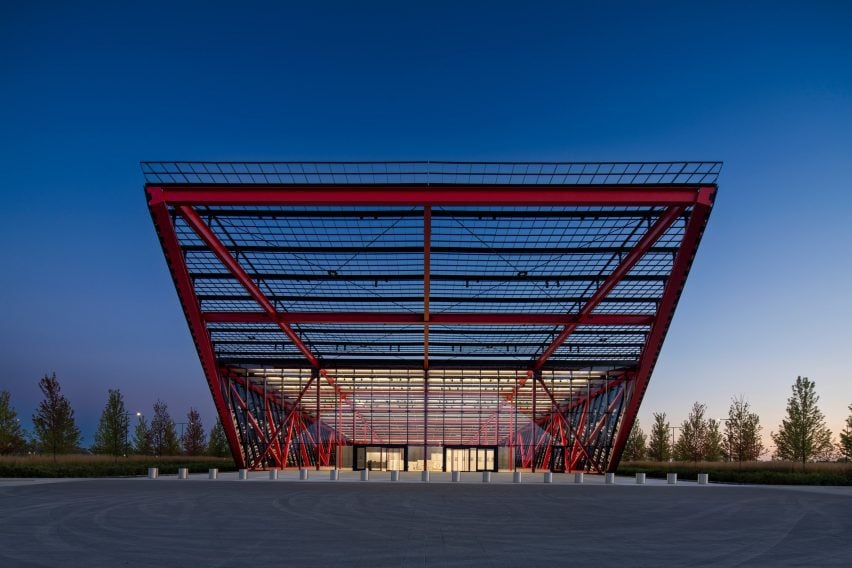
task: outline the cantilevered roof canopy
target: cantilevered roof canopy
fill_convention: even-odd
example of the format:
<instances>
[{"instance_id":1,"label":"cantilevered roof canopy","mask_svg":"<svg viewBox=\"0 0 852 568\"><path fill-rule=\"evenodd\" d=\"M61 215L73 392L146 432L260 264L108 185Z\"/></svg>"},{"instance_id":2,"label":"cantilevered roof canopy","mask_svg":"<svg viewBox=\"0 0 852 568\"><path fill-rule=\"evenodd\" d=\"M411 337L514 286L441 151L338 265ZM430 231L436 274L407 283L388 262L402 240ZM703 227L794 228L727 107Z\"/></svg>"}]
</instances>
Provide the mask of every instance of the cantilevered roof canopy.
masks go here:
<instances>
[{"instance_id":1,"label":"cantilevered roof canopy","mask_svg":"<svg viewBox=\"0 0 852 568\"><path fill-rule=\"evenodd\" d=\"M148 203L209 381L224 369L510 369L529 373L579 370L627 375L636 381L630 424L652 370L713 203L721 162L617 163L473 163L425 162L326 162L296 163L142 162Z\"/></svg>"}]
</instances>

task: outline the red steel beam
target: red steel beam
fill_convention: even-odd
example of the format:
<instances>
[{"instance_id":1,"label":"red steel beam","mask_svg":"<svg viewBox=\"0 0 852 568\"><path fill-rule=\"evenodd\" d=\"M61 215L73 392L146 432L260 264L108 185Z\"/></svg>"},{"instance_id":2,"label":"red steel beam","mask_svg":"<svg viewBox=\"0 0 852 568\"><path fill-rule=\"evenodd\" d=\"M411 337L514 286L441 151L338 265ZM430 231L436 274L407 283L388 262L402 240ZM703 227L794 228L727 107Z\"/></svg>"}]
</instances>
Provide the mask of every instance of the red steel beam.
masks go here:
<instances>
[{"instance_id":1,"label":"red steel beam","mask_svg":"<svg viewBox=\"0 0 852 568\"><path fill-rule=\"evenodd\" d=\"M424 267L424 297L423 319L424 341L424 370L428 369L429 365L429 334L430 312L429 308L430 290L430 278L431 264L430 260L431 238L431 215L432 211L431 206L424 206L424 255L423 259Z\"/></svg>"},{"instance_id":2,"label":"red steel beam","mask_svg":"<svg viewBox=\"0 0 852 568\"><path fill-rule=\"evenodd\" d=\"M278 312L245 271L211 230L191 207L184 205L179 205L177 210L190 226L237 279L256 302L262 307L264 311L272 320L277 322L280 328L302 353L314 368L320 365L318 360L288 324L278 319Z\"/></svg>"},{"instance_id":3,"label":"red steel beam","mask_svg":"<svg viewBox=\"0 0 852 568\"><path fill-rule=\"evenodd\" d=\"M657 321L652 328L640 358L633 392L615 438L610 466L610 471L619 462L628 437L654 368L680 296L684 286L710 213L711 206L700 204L694 207L673 266L671 276L665 287L658 311ZM712 202L712 193L708 199Z\"/></svg>"},{"instance_id":4,"label":"red steel beam","mask_svg":"<svg viewBox=\"0 0 852 568\"><path fill-rule=\"evenodd\" d=\"M236 465L240 468L246 467L245 461L240 449L241 447L229 406L225 400L222 390L222 382L211 341L201 314L200 305L197 299L188 270L183 260L183 255L167 205L162 202L150 201L148 205L162 245L195 346L219 416Z\"/></svg>"},{"instance_id":5,"label":"red steel beam","mask_svg":"<svg viewBox=\"0 0 852 568\"><path fill-rule=\"evenodd\" d=\"M537 325L541 326L560 325L599 325L603 326L650 325L655 321L654 315L631 314L588 314L584 316L557 314L474 313L430 313L429 318L429 325ZM364 312L281 312L274 315L264 312L204 312L203 320L210 323L256 323L277 322L285 324L300 323L334 323L415 324L424 324L424 314L401 312L384 313Z\"/></svg>"},{"instance_id":6,"label":"red steel beam","mask_svg":"<svg viewBox=\"0 0 852 568\"><path fill-rule=\"evenodd\" d=\"M654 222L650 228L637 243L630 253L624 257L615 269L600 286L579 312L579 318L588 317L594 310L618 284L625 275L631 270L647 251L665 232L671 225L684 211L684 206L675 206L670 208ZM565 326L562 331L543 352L536 361L534 365L534 369L541 369L547 360L567 339L580 324L573 323Z\"/></svg>"},{"instance_id":7,"label":"red steel beam","mask_svg":"<svg viewBox=\"0 0 852 568\"><path fill-rule=\"evenodd\" d=\"M209 186L199 185L152 185L146 186L149 193L171 205L228 205L269 206L276 205L299 206L317 205L350 206L382 205L387 206L474 206L478 205L505 206L665 206L690 205L700 201L702 188L698 186L572 185L561 186L545 185L510 185L370 186L296 185Z\"/></svg>"}]
</instances>

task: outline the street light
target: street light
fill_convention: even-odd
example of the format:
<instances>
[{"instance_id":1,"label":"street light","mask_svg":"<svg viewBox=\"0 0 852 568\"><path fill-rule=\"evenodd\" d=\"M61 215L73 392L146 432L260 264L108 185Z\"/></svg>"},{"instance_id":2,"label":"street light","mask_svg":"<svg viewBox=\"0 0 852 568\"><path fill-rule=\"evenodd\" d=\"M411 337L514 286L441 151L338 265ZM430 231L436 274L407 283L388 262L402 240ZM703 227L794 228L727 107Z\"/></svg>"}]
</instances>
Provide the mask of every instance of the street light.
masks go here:
<instances>
[{"instance_id":1,"label":"street light","mask_svg":"<svg viewBox=\"0 0 852 568\"><path fill-rule=\"evenodd\" d=\"M132 414L126 411L124 414L125 419L124 430L124 451L123 453L124 457L127 457L128 443L129 421L129 418ZM144 414L138 411L134 414L137 418L141 418Z\"/></svg>"},{"instance_id":2,"label":"street light","mask_svg":"<svg viewBox=\"0 0 852 568\"><path fill-rule=\"evenodd\" d=\"M672 440L671 447L670 462L674 462L674 453L675 441L674 430L679 429L683 428L682 427L676 426L668 426L671 431Z\"/></svg>"}]
</instances>

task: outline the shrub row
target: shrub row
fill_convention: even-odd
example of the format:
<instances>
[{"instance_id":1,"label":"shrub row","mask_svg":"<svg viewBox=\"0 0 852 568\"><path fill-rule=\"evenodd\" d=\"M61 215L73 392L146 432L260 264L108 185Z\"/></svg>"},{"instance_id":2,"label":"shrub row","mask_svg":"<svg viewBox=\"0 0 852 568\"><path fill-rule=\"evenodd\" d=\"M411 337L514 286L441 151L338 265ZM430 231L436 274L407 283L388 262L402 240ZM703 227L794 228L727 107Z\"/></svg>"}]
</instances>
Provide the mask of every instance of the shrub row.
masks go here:
<instances>
[{"instance_id":1,"label":"shrub row","mask_svg":"<svg viewBox=\"0 0 852 568\"><path fill-rule=\"evenodd\" d=\"M697 479L698 473L708 473L711 482L750 484L783 485L821 485L844 486L852 485L852 468L837 469L829 471L792 471L760 470L752 467L746 470L727 469L716 469L704 467L697 467L679 464L662 465L657 467L637 466L627 464L620 467L617 472L620 475L632 476L639 472L645 473L650 478L665 478L667 473L677 473L680 479L691 480Z\"/></svg>"},{"instance_id":2,"label":"shrub row","mask_svg":"<svg viewBox=\"0 0 852 568\"><path fill-rule=\"evenodd\" d=\"M39 462L35 463L29 463L22 461L4 463L0 461L0 478L80 477L117 477L146 475L148 467L158 467L161 474L176 474L179 467L187 467L191 473L203 473L212 468L217 468L221 471L235 471L236 467L232 460L216 460L202 461L188 460L183 463L176 460L160 461L152 457L151 461L146 461L86 462L65 461L54 463Z\"/></svg>"}]
</instances>

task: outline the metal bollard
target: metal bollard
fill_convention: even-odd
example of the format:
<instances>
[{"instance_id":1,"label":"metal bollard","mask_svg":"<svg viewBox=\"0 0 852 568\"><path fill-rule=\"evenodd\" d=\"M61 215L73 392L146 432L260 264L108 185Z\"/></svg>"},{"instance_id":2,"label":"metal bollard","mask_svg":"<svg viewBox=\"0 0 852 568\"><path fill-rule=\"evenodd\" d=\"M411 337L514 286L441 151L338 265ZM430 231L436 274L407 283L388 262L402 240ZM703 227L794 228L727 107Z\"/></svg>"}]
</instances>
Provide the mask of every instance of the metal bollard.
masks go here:
<instances>
[{"instance_id":1,"label":"metal bollard","mask_svg":"<svg viewBox=\"0 0 852 568\"><path fill-rule=\"evenodd\" d=\"M513 474L513 483L522 483L522 472L516 470Z\"/></svg>"},{"instance_id":2,"label":"metal bollard","mask_svg":"<svg viewBox=\"0 0 852 568\"><path fill-rule=\"evenodd\" d=\"M391 481L399 481L399 471L397 470L392 470L391 473Z\"/></svg>"},{"instance_id":3,"label":"metal bollard","mask_svg":"<svg viewBox=\"0 0 852 568\"><path fill-rule=\"evenodd\" d=\"M188 468L178 468L178 479L183 480L189 479L188 478Z\"/></svg>"},{"instance_id":4,"label":"metal bollard","mask_svg":"<svg viewBox=\"0 0 852 568\"><path fill-rule=\"evenodd\" d=\"M667 473L667 484L670 485L676 485L677 483L677 473Z\"/></svg>"},{"instance_id":5,"label":"metal bollard","mask_svg":"<svg viewBox=\"0 0 852 568\"><path fill-rule=\"evenodd\" d=\"M574 483L576 484L580 484L584 483L584 472L575 472L574 475Z\"/></svg>"},{"instance_id":6,"label":"metal bollard","mask_svg":"<svg viewBox=\"0 0 852 568\"><path fill-rule=\"evenodd\" d=\"M545 472L543 475L543 482L546 484L551 484L553 481L553 473L551 472Z\"/></svg>"},{"instance_id":7,"label":"metal bollard","mask_svg":"<svg viewBox=\"0 0 852 568\"><path fill-rule=\"evenodd\" d=\"M219 479L218 478L218 468L212 468L208 470L208 479L213 480Z\"/></svg>"},{"instance_id":8,"label":"metal bollard","mask_svg":"<svg viewBox=\"0 0 852 568\"><path fill-rule=\"evenodd\" d=\"M248 469L240 469L239 472L239 480L247 480L248 478Z\"/></svg>"},{"instance_id":9,"label":"metal bollard","mask_svg":"<svg viewBox=\"0 0 852 568\"><path fill-rule=\"evenodd\" d=\"M273 480L278 480L279 476L279 472L277 468L273 468L269 470L269 479L275 481Z\"/></svg>"},{"instance_id":10,"label":"metal bollard","mask_svg":"<svg viewBox=\"0 0 852 568\"><path fill-rule=\"evenodd\" d=\"M421 481L424 482L429 482L430 480L430 473L428 470L424 470L421 474Z\"/></svg>"},{"instance_id":11,"label":"metal bollard","mask_svg":"<svg viewBox=\"0 0 852 568\"><path fill-rule=\"evenodd\" d=\"M361 478L360 476L361 481L368 481L369 479L369 469L365 469L361 471Z\"/></svg>"},{"instance_id":12,"label":"metal bollard","mask_svg":"<svg viewBox=\"0 0 852 568\"><path fill-rule=\"evenodd\" d=\"M154 467L150 468L148 468L148 478L151 479L157 479L158 477L158 468Z\"/></svg>"},{"instance_id":13,"label":"metal bollard","mask_svg":"<svg viewBox=\"0 0 852 568\"><path fill-rule=\"evenodd\" d=\"M636 473L636 484L643 485L646 483L646 473Z\"/></svg>"},{"instance_id":14,"label":"metal bollard","mask_svg":"<svg viewBox=\"0 0 852 568\"><path fill-rule=\"evenodd\" d=\"M605 484L614 484L615 482L615 474L613 473L609 473L609 472L605 474Z\"/></svg>"},{"instance_id":15,"label":"metal bollard","mask_svg":"<svg viewBox=\"0 0 852 568\"><path fill-rule=\"evenodd\" d=\"M306 468L300 468L299 473L299 479L302 480L308 480L309 478L309 470Z\"/></svg>"},{"instance_id":16,"label":"metal bollard","mask_svg":"<svg viewBox=\"0 0 852 568\"><path fill-rule=\"evenodd\" d=\"M491 471L483 471L482 474L482 482L485 483L490 483L491 481Z\"/></svg>"},{"instance_id":17,"label":"metal bollard","mask_svg":"<svg viewBox=\"0 0 852 568\"><path fill-rule=\"evenodd\" d=\"M330 480L335 481L339 479L339 470L335 469L330 470Z\"/></svg>"},{"instance_id":18,"label":"metal bollard","mask_svg":"<svg viewBox=\"0 0 852 568\"><path fill-rule=\"evenodd\" d=\"M460 482L461 480L461 472L459 471L452 471L452 481L455 482Z\"/></svg>"},{"instance_id":19,"label":"metal bollard","mask_svg":"<svg viewBox=\"0 0 852 568\"><path fill-rule=\"evenodd\" d=\"M701 485L707 485L709 481L709 474L705 473L699 473L698 476L698 484Z\"/></svg>"}]
</instances>

